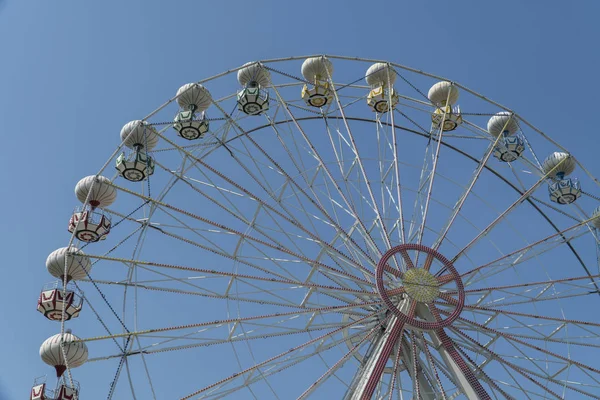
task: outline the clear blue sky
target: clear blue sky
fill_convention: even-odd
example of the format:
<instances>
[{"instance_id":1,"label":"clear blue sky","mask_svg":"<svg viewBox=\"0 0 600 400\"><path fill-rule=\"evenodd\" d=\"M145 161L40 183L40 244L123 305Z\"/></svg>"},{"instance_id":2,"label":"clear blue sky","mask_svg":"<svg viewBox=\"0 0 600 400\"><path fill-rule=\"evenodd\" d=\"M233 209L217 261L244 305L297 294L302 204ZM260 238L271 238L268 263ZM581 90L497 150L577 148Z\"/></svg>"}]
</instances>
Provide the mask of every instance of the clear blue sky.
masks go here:
<instances>
[{"instance_id":1,"label":"clear blue sky","mask_svg":"<svg viewBox=\"0 0 600 400\"><path fill-rule=\"evenodd\" d=\"M1 314L4 325L0 332L3 360L0 364L0 385L5 399L25 398L34 377L51 372L38 357L39 344L57 328L34 311L41 284L51 280L43 267L47 254L68 242L66 227L69 215L76 202L72 186L81 177L95 172L115 148L122 123L143 116L173 95L181 84L194 81L256 59L323 53L386 59L451 78L519 112L574 153L596 176L600 175L598 160L599 131L595 117L598 106L600 59L598 51L600 3L593 0L572 2L558 1L368 1L205 1L111 0L100 2L65 0L4 0L0 10L0 111L0 130L3 140L0 161L2 227L3 308ZM87 388L84 398L105 398L106 383L101 385L102 394L92 394Z\"/></svg>"}]
</instances>

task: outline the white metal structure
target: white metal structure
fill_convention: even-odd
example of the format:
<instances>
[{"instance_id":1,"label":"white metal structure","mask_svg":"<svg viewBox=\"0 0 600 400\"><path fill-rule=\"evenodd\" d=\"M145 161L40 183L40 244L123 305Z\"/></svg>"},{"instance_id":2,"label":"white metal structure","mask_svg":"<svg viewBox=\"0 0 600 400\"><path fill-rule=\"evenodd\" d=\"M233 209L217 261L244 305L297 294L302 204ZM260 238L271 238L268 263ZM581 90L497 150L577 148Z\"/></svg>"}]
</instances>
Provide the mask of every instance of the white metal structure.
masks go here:
<instances>
[{"instance_id":1,"label":"white metal structure","mask_svg":"<svg viewBox=\"0 0 600 400\"><path fill-rule=\"evenodd\" d=\"M266 60L236 68L184 87L162 107L140 119L155 128L160 144L150 153L155 162L155 174L135 184L117 175L100 183L116 190L119 199L103 209L114 221L107 241L85 245L85 256L94 266L92 273L76 283L85 289L87 306L77 321L90 321L76 330L91 352L87 363L75 372L84 389L105 390L109 398L358 399L547 399L600 398L600 320L594 311L600 304L600 275L596 264L597 222L590 214L598 205L599 181L565 149L518 114L450 80L387 61L326 56ZM171 120L187 91L200 88L205 102L191 111L210 111L210 129L190 142L174 134ZM568 204L551 203L548 189L576 164L581 196ZM258 72L268 105L255 114L238 109L240 85L248 84ZM524 147L514 159L493 157L506 138L518 135ZM386 91L390 107L374 111L366 102L373 87L392 87ZM555 151L571 155L542 164L539 159ZM365 71L380 62L373 70L380 79L365 86ZM122 144L96 174L106 175ZM460 91L461 111L452 109Z\"/></svg>"}]
</instances>

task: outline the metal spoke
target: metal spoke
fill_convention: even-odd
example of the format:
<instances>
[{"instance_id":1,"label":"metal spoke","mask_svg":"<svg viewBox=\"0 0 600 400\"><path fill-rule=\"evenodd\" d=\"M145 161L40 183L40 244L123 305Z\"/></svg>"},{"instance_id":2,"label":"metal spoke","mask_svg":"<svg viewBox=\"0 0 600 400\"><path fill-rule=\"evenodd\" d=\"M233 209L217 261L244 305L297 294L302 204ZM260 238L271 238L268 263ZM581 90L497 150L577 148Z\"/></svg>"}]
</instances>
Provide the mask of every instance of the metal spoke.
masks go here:
<instances>
[{"instance_id":1,"label":"metal spoke","mask_svg":"<svg viewBox=\"0 0 600 400\"><path fill-rule=\"evenodd\" d=\"M540 179L525 192L504 211L485 228L452 258L452 262L457 262L455 261L483 237L489 233L499 222L519 205L525 201L535 190L545 182L560 165L559 163L549 171L546 172ZM565 161L562 159L561 163Z\"/></svg>"},{"instance_id":2,"label":"metal spoke","mask_svg":"<svg viewBox=\"0 0 600 400\"><path fill-rule=\"evenodd\" d=\"M461 274L463 278L477 273L486 268L491 268L499 266L513 266L528 260L563 243L567 243L580 235L586 233L583 227L591 221L588 219L556 233L550 235L533 243L531 243L517 250L513 251L490 262L472 269ZM570 238L564 235L569 232L571 232ZM582 233L578 231L584 230Z\"/></svg>"},{"instance_id":3,"label":"metal spoke","mask_svg":"<svg viewBox=\"0 0 600 400\"><path fill-rule=\"evenodd\" d=\"M432 247L437 251L442 244L453 224L463 207L468 197L479 178L483 170L499 141L502 135L499 135L493 143L488 148L485 154L479 163L464 193L462 194L454 207L450 218L443 229L442 233L438 238Z\"/></svg>"},{"instance_id":4,"label":"metal spoke","mask_svg":"<svg viewBox=\"0 0 600 400\"><path fill-rule=\"evenodd\" d=\"M363 321L370 316L366 316L351 323L331 331L290 349L242 371L222 380L205 387L182 398L184 400L194 397L215 387L262 367L269 363L292 353L329 337L339 332L344 329L357 324Z\"/></svg>"},{"instance_id":5,"label":"metal spoke","mask_svg":"<svg viewBox=\"0 0 600 400\"><path fill-rule=\"evenodd\" d=\"M384 240L388 249L392 247L392 246L389 240L389 235L377 203L374 196L371 186L370 181L367 176L362 160L359 154L355 139L345 114L344 108L341 103L339 95L329 70L327 70L328 78L331 84L331 87L338 106L338 110L340 113L352 146L352 150L356 158L368 193L381 228Z\"/></svg>"}]
</instances>

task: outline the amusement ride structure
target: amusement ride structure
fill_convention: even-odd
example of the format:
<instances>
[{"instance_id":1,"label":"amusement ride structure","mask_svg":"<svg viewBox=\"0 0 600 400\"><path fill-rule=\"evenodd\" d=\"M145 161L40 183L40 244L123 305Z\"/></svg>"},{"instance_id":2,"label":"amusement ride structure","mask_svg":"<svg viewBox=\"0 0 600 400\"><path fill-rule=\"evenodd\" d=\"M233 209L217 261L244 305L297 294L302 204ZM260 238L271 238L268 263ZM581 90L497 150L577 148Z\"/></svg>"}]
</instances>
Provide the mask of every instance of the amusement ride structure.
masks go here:
<instances>
[{"instance_id":1,"label":"amusement ride structure","mask_svg":"<svg viewBox=\"0 0 600 400\"><path fill-rule=\"evenodd\" d=\"M57 281L43 287L36 308L59 331L41 344L40 358L56 370L57 384L38 378L31 391L30 400L70 400L89 397L125 398L384 399L547 399L600 398L600 321L595 310L600 304L600 215L599 180L568 151L517 113L453 81L391 62L334 56L311 56L251 62L198 82L183 85L170 100L144 118L126 123L120 131L120 144L105 164L76 183L75 194L81 205L71 214L64 247L50 253L45 267Z\"/></svg>"}]
</instances>

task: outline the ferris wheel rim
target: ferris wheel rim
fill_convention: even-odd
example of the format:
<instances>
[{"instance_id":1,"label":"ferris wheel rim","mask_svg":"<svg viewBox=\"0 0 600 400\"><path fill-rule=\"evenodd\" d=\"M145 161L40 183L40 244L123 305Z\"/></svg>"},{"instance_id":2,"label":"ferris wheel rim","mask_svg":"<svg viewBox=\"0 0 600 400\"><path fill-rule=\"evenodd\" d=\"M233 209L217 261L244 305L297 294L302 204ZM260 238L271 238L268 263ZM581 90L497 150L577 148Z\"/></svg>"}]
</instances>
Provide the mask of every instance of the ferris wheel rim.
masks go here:
<instances>
[{"instance_id":1,"label":"ferris wheel rim","mask_svg":"<svg viewBox=\"0 0 600 400\"><path fill-rule=\"evenodd\" d=\"M556 232L560 232L558 228L548 216L528 197L527 200L534 208L551 226ZM267 128L273 124L267 124L259 127L253 128L227 140L225 144L229 143L234 140L245 136L257 131ZM474 162L478 162L477 158L459 149L444 141L439 140L440 144L450 148ZM404 131L411 132L426 138L425 134L413 129L402 127L402 126L384 121L378 121L387 126L391 126L395 129L400 129ZM508 181L489 166L485 165L484 167L514 189L518 194L524 194L517 186ZM371 120L362 118L355 118L351 116L328 116L328 118L335 119L335 118L353 121L367 122L371 123L376 122L376 118ZM581 258L569 241L565 242L586 271L590 279L592 276ZM300 121L314 119L320 119L323 117L298 117L300 118L289 119L285 121L275 121L276 124L290 123L294 120L298 120ZM336 59L341 59L355 61L373 62L378 60L352 58L337 56L327 56ZM412 69L392 63L389 64L427 76L436 78L443 79L434 75L424 73L421 71ZM291 57L293 58L275 59L260 61L265 63L283 61L303 59L305 57ZM229 70L215 77L220 77L234 72L240 69L240 68ZM213 151L218 148L224 146L224 144L213 143L214 147ZM149 225L142 227L142 234L145 234L148 230L146 229ZM168 194L168 190L160 197L163 198ZM200 82L208 81L217 78L206 78L208 79ZM125 310L125 300L127 296L124 297L123 307ZM469 90L457 84L457 86L469 91ZM152 214L151 212L148 216L148 222ZM486 101L491 102L489 99L482 97ZM125 293L127 292L128 286L125 286ZM204 157L210 153L206 153L201 156ZM498 105L500 107L506 110L506 108ZM175 98L166 103L172 102ZM123 146L121 145L117 151ZM109 161L115 157L111 157ZM159 209L157 205L155 209ZM126 363L126 367L129 368L129 367Z\"/></svg>"}]
</instances>

